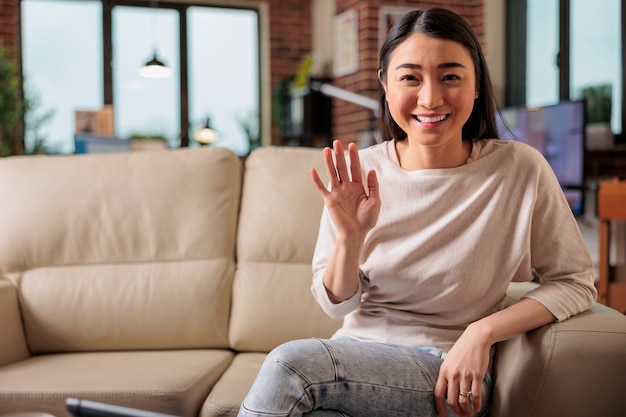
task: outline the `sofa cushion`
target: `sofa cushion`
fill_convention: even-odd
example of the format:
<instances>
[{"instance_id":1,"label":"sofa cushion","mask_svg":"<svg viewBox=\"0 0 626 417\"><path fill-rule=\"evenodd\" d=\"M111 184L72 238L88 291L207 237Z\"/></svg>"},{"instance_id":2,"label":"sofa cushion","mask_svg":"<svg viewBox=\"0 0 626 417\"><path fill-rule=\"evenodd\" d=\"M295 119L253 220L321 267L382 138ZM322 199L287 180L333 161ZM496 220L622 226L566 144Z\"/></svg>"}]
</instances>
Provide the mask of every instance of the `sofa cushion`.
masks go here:
<instances>
[{"instance_id":1,"label":"sofa cushion","mask_svg":"<svg viewBox=\"0 0 626 417\"><path fill-rule=\"evenodd\" d=\"M258 149L251 154L246 163L237 241L237 269L235 275L229 338L231 347L239 351L267 352L287 340L310 337L328 337L341 325L340 321L330 319L315 302L310 290L312 277L311 263L319 226L323 203L310 178L309 169L315 167L323 176L325 172L321 150L309 148L265 147Z\"/></svg>"},{"instance_id":2,"label":"sofa cushion","mask_svg":"<svg viewBox=\"0 0 626 417\"><path fill-rule=\"evenodd\" d=\"M267 354L263 353L240 353L233 360L224 374L216 384L203 405L200 413L200 417L213 417L236 416L243 400L247 394Z\"/></svg>"},{"instance_id":3,"label":"sofa cushion","mask_svg":"<svg viewBox=\"0 0 626 417\"><path fill-rule=\"evenodd\" d=\"M190 260L183 262L147 262L135 264L121 264L43 268L26 272L19 281L22 313L31 351L35 354L53 352L67 352L157 348L161 349L225 347L228 333L226 327L231 292L230 279L233 273L233 266L228 260Z\"/></svg>"},{"instance_id":4,"label":"sofa cushion","mask_svg":"<svg viewBox=\"0 0 626 417\"><path fill-rule=\"evenodd\" d=\"M196 417L208 393L233 358L233 353L225 350L179 350L168 351L100 352L41 355L0 368L0 414L22 411L36 411L49 413L59 417L70 415L65 410L65 398L73 397L187 417Z\"/></svg>"},{"instance_id":5,"label":"sofa cushion","mask_svg":"<svg viewBox=\"0 0 626 417\"><path fill-rule=\"evenodd\" d=\"M27 339L33 353L100 350L217 347L227 347L227 331L234 264L235 238L241 181L241 162L232 152L222 148L195 148L148 152L90 155L12 157L0 160L0 200L12 203L0 205L3 231L0 235L0 270L17 282Z\"/></svg>"}]
</instances>

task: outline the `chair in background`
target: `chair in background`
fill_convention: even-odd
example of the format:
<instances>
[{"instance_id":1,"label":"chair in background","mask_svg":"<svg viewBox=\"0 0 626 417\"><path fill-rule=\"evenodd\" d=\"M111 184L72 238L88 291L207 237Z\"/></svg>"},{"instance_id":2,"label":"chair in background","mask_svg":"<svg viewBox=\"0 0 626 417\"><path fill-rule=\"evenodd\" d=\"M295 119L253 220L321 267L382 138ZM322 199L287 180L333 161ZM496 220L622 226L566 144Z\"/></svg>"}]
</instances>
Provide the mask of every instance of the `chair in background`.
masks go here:
<instances>
[{"instance_id":1,"label":"chair in background","mask_svg":"<svg viewBox=\"0 0 626 417\"><path fill-rule=\"evenodd\" d=\"M616 256L619 260L622 251L626 251L626 243L618 239L611 239L611 223L615 221L626 221L626 181L608 181L599 183L598 196L599 242L599 263L598 302L626 314L626 265L615 264L611 265L610 259L611 247L611 242L615 243Z\"/></svg>"}]
</instances>

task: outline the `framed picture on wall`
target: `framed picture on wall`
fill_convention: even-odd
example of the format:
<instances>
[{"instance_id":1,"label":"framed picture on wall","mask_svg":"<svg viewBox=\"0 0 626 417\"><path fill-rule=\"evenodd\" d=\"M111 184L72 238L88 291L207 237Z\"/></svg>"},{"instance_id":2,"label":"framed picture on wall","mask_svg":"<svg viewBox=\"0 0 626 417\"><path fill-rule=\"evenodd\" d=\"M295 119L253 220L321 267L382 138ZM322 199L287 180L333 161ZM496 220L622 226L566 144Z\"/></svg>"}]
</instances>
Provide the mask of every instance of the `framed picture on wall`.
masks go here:
<instances>
[{"instance_id":1,"label":"framed picture on wall","mask_svg":"<svg viewBox=\"0 0 626 417\"><path fill-rule=\"evenodd\" d=\"M379 9L379 37L378 35L379 43L378 47L379 51L387 35L394 25L396 25L405 14L415 9L412 8L391 6L384 6Z\"/></svg>"},{"instance_id":2,"label":"framed picture on wall","mask_svg":"<svg viewBox=\"0 0 626 417\"><path fill-rule=\"evenodd\" d=\"M333 72L334 76L338 77L351 74L355 72L359 69L359 60L358 19L358 12L353 9L349 9L335 16L333 23Z\"/></svg>"}]
</instances>

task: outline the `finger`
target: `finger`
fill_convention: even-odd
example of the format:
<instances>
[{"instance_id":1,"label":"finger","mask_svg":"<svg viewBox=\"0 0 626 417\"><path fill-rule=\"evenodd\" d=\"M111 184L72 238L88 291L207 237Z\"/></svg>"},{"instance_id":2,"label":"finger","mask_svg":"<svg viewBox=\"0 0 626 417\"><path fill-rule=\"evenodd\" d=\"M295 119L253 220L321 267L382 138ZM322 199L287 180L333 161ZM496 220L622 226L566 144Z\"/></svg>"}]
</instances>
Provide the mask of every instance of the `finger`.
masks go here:
<instances>
[{"instance_id":1,"label":"finger","mask_svg":"<svg viewBox=\"0 0 626 417\"><path fill-rule=\"evenodd\" d=\"M447 413L446 406L445 396L446 388L446 384L445 379L439 378L437 382L434 390L435 402L437 412L440 417L445 417Z\"/></svg>"},{"instance_id":2,"label":"finger","mask_svg":"<svg viewBox=\"0 0 626 417\"><path fill-rule=\"evenodd\" d=\"M337 173L336 171L335 164L332 151L329 147L325 147L323 151L324 160L328 178L332 189L337 187L338 183Z\"/></svg>"},{"instance_id":3,"label":"finger","mask_svg":"<svg viewBox=\"0 0 626 417\"><path fill-rule=\"evenodd\" d=\"M349 177L348 172L343 146L340 140L334 140L333 145L335 156L335 165L338 178L340 182L344 182L349 181Z\"/></svg>"},{"instance_id":4,"label":"finger","mask_svg":"<svg viewBox=\"0 0 626 417\"><path fill-rule=\"evenodd\" d=\"M326 187L322 181L317 171L313 168L310 169L310 174L314 184L322 196L323 197L325 197L329 193Z\"/></svg>"},{"instance_id":5,"label":"finger","mask_svg":"<svg viewBox=\"0 0 626 417\"><path fill-rule=\"evenodd\" d=\"M457 415L461 416L465 415L464 414L461 407L459 402L460 398L458 384L457 382L451 382L448 384L447 399L447 403Z\"/></svg>"},{"instance_id":6,"label":"finger","mask_svg":"<svg viewBox=\"0 0 626 417\"><path fill-rule=\"evenodd\" d=\"M460 415L467 416L472 416L472 392L470 387L465 389L461 388L459 392L458 400L459 408L461 412Z\"/></svg>"},{"instance_id":7,"label":"finger","mask_svg":"<svg viewBox=\"0 0 626 417\"><path fill-rule=\"evenodd\" d=\"M372 171L369 171L367 176L368 194L369 198L376 200L380 199L379 189L379 185L376 172L374 170L370 170Z\"/></svg>"},{"instance_id":8,"label":"finger","mask_svg":"<svg viewBox=\"0 0 626 417\"><path fill-rule=\"evenodd\" d=\"M360 160L357 147L355 143L350 143L348 147L350 160L350 169L351 177L353 182L362 183L362 177Z\"/></svg>"},{"instance_id":9,"label":"finger","mask_svg":"<svg viewBox=\"0 0 626 417\"><path fill-rule=\"evenodd\" d=\"M474 410L477 413L481 410L482 406L482 379L474 379L473 384L472 382L472 387Z\"/></svg>"}]
</instances>

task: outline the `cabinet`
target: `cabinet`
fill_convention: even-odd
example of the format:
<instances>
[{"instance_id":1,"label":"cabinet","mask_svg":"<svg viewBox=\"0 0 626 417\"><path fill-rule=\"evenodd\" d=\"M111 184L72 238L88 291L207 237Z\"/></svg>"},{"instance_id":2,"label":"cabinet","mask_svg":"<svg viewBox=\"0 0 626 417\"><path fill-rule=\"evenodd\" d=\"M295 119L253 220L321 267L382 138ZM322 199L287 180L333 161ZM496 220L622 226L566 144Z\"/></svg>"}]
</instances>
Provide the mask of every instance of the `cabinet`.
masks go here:
<instances>
[{"instance_id":1,"label":"cabinet","mask_svg":"<svg viewBox=\"0 0 626 417\"><path fill-rule=\"evenodd\" d=\"M626 178L626 146L620 145L611 149L603 150L586 150L585 155L585 176L588 178L611 178L613 177Z\"/></svg>"}]
</instances>

